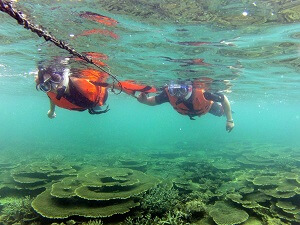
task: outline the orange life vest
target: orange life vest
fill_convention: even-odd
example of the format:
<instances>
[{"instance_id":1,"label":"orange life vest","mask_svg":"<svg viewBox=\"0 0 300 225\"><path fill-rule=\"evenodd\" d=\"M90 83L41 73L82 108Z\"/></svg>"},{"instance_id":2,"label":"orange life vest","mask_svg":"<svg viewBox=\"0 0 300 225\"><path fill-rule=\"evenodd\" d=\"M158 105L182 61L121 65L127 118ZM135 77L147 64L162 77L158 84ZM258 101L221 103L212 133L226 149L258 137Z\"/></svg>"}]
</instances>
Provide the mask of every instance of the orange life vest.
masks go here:
<instances>
[{"instance_id":1,"label":"orange life vest","mask_svg":"<svg viewBox=\"0 0 300 225\"><path fill-rule=\"evenodd\" d=\"M196 116L200 116L206 114L210 109L213 103L213 101L206 100L204 96L204 90L202 89L197 88L193 88L192 96L192 104L193 108L187 108L189 107L185 104L186 103L181 101L175 96L170 95L168 88L165 88L166 92L168 96L170 103L177 112L181 114L190 116L190 118Z\"/></svg>"},{"instance_id":2,"label":"orange life vest","mask_svg":"<svg viewBox=\"0 0 300 225\"><path fill-rule=\"evenodd\" d=\"M73 77L69 77L69 94L64 94L58 101L56 93L51 92L51 91L47 93L48 97L52 100L53 103L59 107L71 110L84 111L84 110L92 108L96 106L101 106L105 103L107 96L107 91L105 87L97 86L93 84L86 79L79 78Z\"/></svg>"}]
</instances>

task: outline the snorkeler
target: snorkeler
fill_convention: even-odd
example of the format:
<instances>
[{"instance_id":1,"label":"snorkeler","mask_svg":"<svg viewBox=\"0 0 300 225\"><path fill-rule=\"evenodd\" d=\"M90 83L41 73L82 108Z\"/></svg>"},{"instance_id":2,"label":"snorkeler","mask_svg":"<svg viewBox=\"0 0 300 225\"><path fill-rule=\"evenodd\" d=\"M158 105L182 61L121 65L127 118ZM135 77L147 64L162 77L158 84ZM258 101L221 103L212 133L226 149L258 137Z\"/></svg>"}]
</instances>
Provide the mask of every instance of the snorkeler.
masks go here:
<instances>
[{"instance_id":1,"label":"snorkeler","mask_svg":"<svg viewBox=\"0 0 300 225\"><path fill-rule=\"evenodd\" d=\"M41 66L39 68L38 75L35 79L36 85L36 89L44 92L48 95L50 102L50 108L47 114L51 119L56 117L55 106L71 110L80 111L88 110L90 114L101 114L109 111L108 106L103 111L101 108L105 103L108 96L107 87L99 85L95 85L93 82L104 83L108 77L108 74L91 69L83 70L75 70L71 72L67 65L69 58L65 58L60 60L45 68Z\"/></svg>"},{"instance_id":2,"label":"snorkeler","mask_svg":"<svg viewBox=\"0 0 300 225\"><path fill-rule=\"evenodd\" d=\"M55 108L56 106L70 110L81 111L87 110L91 114L101 114L109 111L108 106L104 109L102 109L108 97L108 88L117 89L133 96L137 92L152 93L156 92L156 88L141 84L139 84L132 80L119 81L119 86L114 86L116 85L106 83L109 74L102 71L91 69L82 69L68 68L70 58L58 58L49 63L51 64L45 67L39 66L38 76L35 79L36 85L36 89L44 92L48 95L50 102L50 108L47 114L51 119L56 117Z\"/></svg>"},{"instance_id":3,"label":"snorkeler","mask_svg":"<svg viewBox=\"0 0 300 225\"><path fill-rule=\"evenodd\" d=\"M228 98L224 95L220 93L212 93L208 92L203 89L198 87L191 82L180 82L176 83L172 82L171 84L167 85L159 95L155 96L148 97L145 93L141 92L137 99L141 103L152 106L158 105L167 102L169 102L178 113L189 116L192 121L195 116L201 116L209 112L214 115L219 117L225 115L227 119L226 124L226 131L231 132L234 127L234 122L232 117L231 108Z\"/></svg>"}]
</instances>

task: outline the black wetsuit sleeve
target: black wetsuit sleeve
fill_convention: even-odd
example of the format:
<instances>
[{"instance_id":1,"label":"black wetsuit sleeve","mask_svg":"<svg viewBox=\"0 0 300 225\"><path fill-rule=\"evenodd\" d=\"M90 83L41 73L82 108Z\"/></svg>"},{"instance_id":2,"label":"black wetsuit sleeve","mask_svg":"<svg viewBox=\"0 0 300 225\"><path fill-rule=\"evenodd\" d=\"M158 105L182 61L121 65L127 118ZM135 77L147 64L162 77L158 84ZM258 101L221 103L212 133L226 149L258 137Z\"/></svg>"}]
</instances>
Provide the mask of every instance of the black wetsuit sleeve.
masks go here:
<instances>
[{"instance_id":1,"label":"black wetsuit sleeve","mask_svg":"<svg viewBox=\"0 0 300 225\"><path fill-rule=\"evenodd\" d=\"M216 93L204 92L204 96L206 100L208 100L216 102L223 102L224 100L224 95L220 93Z\"/></svg>"},{"instance_id":2,"label":"black wetsuit sleeve","mask_svg":"<svg viewBox=\"0 0 300 225\"><path fill-rule=\"evenodd\" d=\"M156 104L161 104L167 102L169 102L169 99L167 94L165 90L163 90L159 95L155 96L155 100Z\"/></svg>"}]
</instances>

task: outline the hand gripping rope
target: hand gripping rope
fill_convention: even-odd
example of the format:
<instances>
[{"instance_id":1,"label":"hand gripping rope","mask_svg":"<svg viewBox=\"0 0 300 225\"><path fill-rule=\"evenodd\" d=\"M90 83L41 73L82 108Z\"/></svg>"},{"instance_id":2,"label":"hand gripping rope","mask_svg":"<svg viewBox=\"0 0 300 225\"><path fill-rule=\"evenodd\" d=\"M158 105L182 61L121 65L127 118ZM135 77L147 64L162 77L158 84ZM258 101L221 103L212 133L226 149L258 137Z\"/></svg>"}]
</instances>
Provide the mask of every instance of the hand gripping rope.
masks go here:
<instances>
[{"instance_id":1,"label":"hand gripping rope","mask_svg":"<svg viewBox=\"0 0 300 225\"><path fill-rule=\"evenodd\" d=\"M34 33L36 33L39 37L43 37L46 41L49 41L53 43L60 48L66 50L71 54L80 58L93 65L110 76L111 76L113 80L112 91L113 93L120 94L122 91L122 86L119 80L113 75L94 63L93 60L81 54L74 49L68 46L68 44L61 40L56 39L54 36L50 35L47 31L40 28L39 28L31 23L26 19L22 16L22 13L15 10L12 6L11 2L5 2L2 0L0 0L0 11L4 12L8 14L12 17L17 20L18 24L25 26L23 27L30 30ZM115 82L117 82L117 83L120 88L120 92L116 93L114 90Z\"/></svg>"}]
</instances>

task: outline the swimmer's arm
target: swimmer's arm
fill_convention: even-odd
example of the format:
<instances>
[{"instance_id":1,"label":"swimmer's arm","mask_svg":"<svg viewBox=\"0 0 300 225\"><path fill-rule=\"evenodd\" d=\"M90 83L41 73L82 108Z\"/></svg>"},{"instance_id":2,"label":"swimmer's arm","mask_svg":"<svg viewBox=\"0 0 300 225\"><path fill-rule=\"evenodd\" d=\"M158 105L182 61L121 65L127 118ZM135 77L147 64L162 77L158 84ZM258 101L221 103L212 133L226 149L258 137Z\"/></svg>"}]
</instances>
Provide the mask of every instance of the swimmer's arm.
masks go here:
<instances>
[{"instance_id":1,"label":"swimmer's arm","mask_svg":"<svg viewBox=\"0 0 300 225\"><path fill-rule=\"evenodd\" d=\"M55 104L51 101L53 100L49 99L50 103L50 108L47 114L50 119L52 119L56 117L55 108Z\"/></svg>"},{"instance_id":2,"label":"swimmer's arm","mask_svg":"<svg viewBox=\"0 0 300 225\"><path fill-rule=\"evenodd\" d=\"M158 95L149 97L148 98L146 94L142 92L137 98L138 101L142 103L150 106L154 106L162 104L166 102L169 102L169 99L167 94L165 90L164 90Z\"/></svg>"},{"instance_id":3,"label":"swimmer's arm","mask_svg":"<svg viewBox=\"0 0 300 225\"><path fill-rule=\"evenodd\" d=\"M231 111L231 107L228 99L224 94L224 98L222 102L221 103L224 110L225 115L227 119L226 125L226 129L229 133L234 128L234 124Z\"/></svg>"},{"instance_id":4,"label":"swimmer's arm","mask_svg":"<svg viewBox=\"0 0 300 225\"><path fill-rule=\"evenodd\" d=\"M153 106L157 105L157 103L155 99L155 96L147 97L147 95L146 94L142 92L137 98L137 100L141 103L151 106Z\"/></svg>"},{"instance_id":5,"label":"swimmer's arm","mask_svg":"<svg viewBox=\"0 0 300 225\"><path fill-rule=\"evenodd\" d=\"M220 102L221 103L224 110L224 114L225 114L227 120L226 123L226 129L229 133L234 127L234 123L233 121L231 107L228 98L224 95L220 93L216 93L204 92L204 95L205 99L216 102Z\"/></svg>"}]
</instances>

